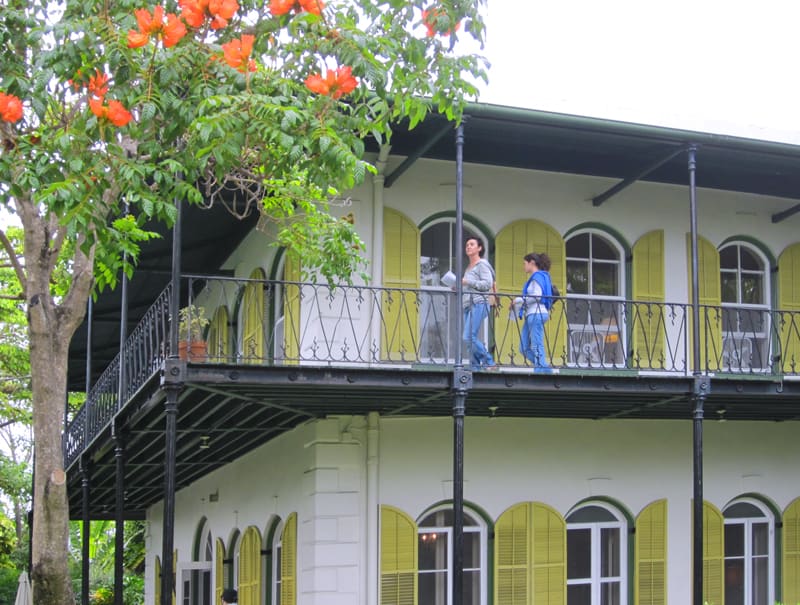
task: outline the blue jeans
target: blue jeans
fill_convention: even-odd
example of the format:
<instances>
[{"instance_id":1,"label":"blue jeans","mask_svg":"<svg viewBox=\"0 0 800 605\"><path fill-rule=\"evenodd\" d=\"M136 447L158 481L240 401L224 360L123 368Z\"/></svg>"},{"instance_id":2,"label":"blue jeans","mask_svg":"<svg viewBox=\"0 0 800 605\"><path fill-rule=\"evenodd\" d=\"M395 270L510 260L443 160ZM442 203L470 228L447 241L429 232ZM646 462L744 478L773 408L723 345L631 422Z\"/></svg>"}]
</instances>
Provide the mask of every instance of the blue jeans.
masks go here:
<instances>
[{"instance_id":1,"label":"blue jeans","mask_svg":"<svg viewBox=\"0 0 800 605\"><path fill-rule=\"evenodd\" d=\"M463 339L470 355L471 363L471 369L474 370L495 365L493 358L479 337L479 333L484 319L488 317L489 309L489 305L485 303L474 304L464 309L464 322Z\"/></svg>"},{"instance_id":2,"label":"blue jeans","mask_svg":"<svg viewBox=\"0 0 800 605\"><path fill-rule=\"evenodd\" d=\"M551 369L546 359L546 351L544 341L544 322L542 314L533 313L526 316L522 330L520 346L520 351L524 356L528 360L532 363L535 372L549 373Z\"/></svg>"}]
</instances>

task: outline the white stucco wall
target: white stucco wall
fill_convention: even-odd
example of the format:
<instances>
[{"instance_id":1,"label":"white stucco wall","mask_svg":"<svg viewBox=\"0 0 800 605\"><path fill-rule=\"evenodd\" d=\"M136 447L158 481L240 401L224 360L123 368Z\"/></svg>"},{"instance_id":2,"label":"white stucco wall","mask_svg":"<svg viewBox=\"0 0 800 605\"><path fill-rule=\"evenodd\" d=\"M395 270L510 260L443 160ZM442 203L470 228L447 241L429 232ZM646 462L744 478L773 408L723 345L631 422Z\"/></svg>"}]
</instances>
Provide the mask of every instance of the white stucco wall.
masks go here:
<instances>
[{"instance_id":1,"label":"white stucco wall","mask_svg":"<svg viewBox=\"0 0 800 605\"><path fill-rule=\"evenodd\" d=\"M648 503L665 497L668 502L669 604L680 605L691 601L691 566L692 424L688 421L467 418L465 426L464 498L482 510L494 521L510 506L525 501L541 501L566 516L577 503L593 497L613 498L634 518ZM367 487L364 419L345 417L305 424L179 492L176 504L176 547L179 551L179 570L189 559L200 518L207 517L214 538L221 537L228 543L232 531L255 525L263 535L274 514L284 519L290 512L298 512L298 604L373 604L367 597L368 533L365 527ZM796 423L724 422L709 421L704 424L704 498L722 510L735 497L756 492L782 510L800 494L800 471L795 462L800 454ZM452 420L448 418L380 418L377 502L398 507L416 519L430 506L452 497ZM161 551L161 507L157 504L149 513L148 562ZM219 490L219 502L208 503L208 494Z\"/></svg>"}]
</instances>

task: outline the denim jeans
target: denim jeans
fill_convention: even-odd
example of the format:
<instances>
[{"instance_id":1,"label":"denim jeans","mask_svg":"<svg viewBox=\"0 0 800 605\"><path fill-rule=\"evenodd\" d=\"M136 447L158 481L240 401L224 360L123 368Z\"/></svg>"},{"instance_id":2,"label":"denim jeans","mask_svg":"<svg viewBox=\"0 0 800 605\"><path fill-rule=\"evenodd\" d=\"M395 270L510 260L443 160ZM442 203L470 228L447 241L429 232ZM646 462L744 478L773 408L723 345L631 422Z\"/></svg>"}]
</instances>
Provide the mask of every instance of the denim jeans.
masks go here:
<instances>
[{"instance_id":1,"label":"denim jeans","mask_svg":"<svg viewBox=\"0 0 800 605\"><path fill-rule=\"evenodd\" d=\"M544 324L547 317L537 313L533 313L526 316L522 330L520 346L520 351L533 365L534 371L549 372L550 367L546 359L546 351L544 341Z\"/></svg>"},{"instance_id":2,"label":"denim jeans","mask_svg":"<svg viewBox=\"0 0 800 605\"><path fill-rule=\"evenodd\" d=\"M486 347L480 339L479 334L484 319L488 317L489 309L489 305L485 303L474 304L464 309L464 322L463 339L470 355L471 365L471 369L476 370L482 367L494 366L495 364L493 359Z\"/></svg>"}]
</instances>

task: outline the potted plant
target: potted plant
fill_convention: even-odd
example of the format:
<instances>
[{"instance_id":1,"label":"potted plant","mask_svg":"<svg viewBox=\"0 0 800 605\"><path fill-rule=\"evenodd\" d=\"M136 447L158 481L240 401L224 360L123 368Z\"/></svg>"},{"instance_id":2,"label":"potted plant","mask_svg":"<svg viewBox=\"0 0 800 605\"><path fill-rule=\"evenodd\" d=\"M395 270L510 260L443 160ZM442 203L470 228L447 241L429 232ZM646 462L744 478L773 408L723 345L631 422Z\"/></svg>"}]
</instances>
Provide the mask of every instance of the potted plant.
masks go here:
<instances>
[{"instance_id":1,"label":"potted plant","mask_svg":"<svg viewBox=\"0 0 800 605\"><path fill-rule=\"evenodd\" d=\"M207 358L208 347L205 338L205 328L209 325L209 320L206 316L204 306L189 305L179 310L179 343L178 351L180 360L202 361Z\"/></svg>"}]
</instances>

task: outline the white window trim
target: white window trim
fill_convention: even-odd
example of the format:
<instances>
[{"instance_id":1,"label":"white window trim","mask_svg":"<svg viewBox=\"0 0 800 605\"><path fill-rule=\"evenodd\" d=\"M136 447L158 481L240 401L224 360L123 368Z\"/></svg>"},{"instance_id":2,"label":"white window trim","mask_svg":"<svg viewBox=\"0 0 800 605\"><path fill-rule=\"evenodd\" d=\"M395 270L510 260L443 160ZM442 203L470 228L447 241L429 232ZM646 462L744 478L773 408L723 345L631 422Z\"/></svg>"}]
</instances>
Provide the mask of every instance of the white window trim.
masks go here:
<instances>
[{"instance_id":1,"label":"white window trim","mask_svg":"<svg viewBox=\"0 0 800 605\"><path fill-rule=\"evenodd\" d=\"M468 221L464 221L463 225L471 231L477 234L484 248L484 253L481 258L488 260L489 245L488 240L484 231ZM448 223L454 227L456 221L455 217L442 217L427 224L419 230L420 246L425 232L432 227L444 223ZM430 285L421 285L419 289L431 292L452 293L451 289L442 284ZM488 349L488 331L489 321L483 322L483 328L481 336ZM429 359L436 363L455 363L452 357L448 359L434 357ZM455 231L451 229L449 245L453 246L455 238ZM460 301L456 301L456 312L461 311L461 306ZM464 361L468 363L468 352L463 352ZM455 350L455 343L449 343L450 347ZM456 267L452 267L448 269L455 272ZM420 251L420 257L417 262L421 262L422 254ZM464 246L463 240L460 245ZM466 270L466 265L462 268ZM449 330L449 326L445 327ZM464 238L467 237L465 233Z\"/></svg>"},{"instance_id":2,"label":"white window trim","mask_svg":"<svg viewBox=\"0 0 800 605\"><path fill-rule=\"evenodd\" d=\"M767 604L775 603L774 589L775 579L775 519L771 510L760 500L753 498L739 498L730 502L722 512L725 525L745 525L745 543L744 564L745 576L744 589L745 605L752 605L752 568L750 564L752 560L752 550L751 529L754 522L761 523L766 522L768 526L768 544L767 549L768 585ZM745 503L755 506L763 513L764 517L741 517L728 519L725 515L725 510L738 503ZM722 557L726 562L728 557Z\"/></svg>"},{"instance_id":3,"label":"white window trim","mask_svg":"<svg viewBox=\"0 0 800 605\"><path fill-rule=\"evenodd\" d=\"M478 525L473 526L463 526L464 533L478 533L480 537L480 605L488 604L487 568L488 562L488 532L486 524L482 517L466 506L464 510ZM431 515L444 510L452 510L452 505L443 505L427 511L417 520L418 528L417 534L430 533L445 533L447 541L447 605L452 605L453 598L452 593L452 566L453 552L452 527L437 526L433 527L420 527L419 524ZM465 566L464 571L475 569ZM418 570L417 574L429 573Z\"/></svg>"},{"instance_id":4,"label":"white window trim","mask_svg":"<svg viewBox=\"0 0 800 605\"><path fill-rule=\"evenodd\" d=\"M564 240L565 250L569 240L581 235L588 234L600 237L610 245L617 253L618 257L617 261L569 256L565 256L565 267L570 260L577 261L588 261L590 285L593 286L592 263L615 264L618 268L619 283L616 295L577 294L568 292L565 283L562 295L573 300L586 300L592 302L609 302L624 305L627 279L625 257L625 251L621 244L607 232L592 228L583 228L571 233ZM602 323L599 330L586 330L590 318L586 317L586 323L568 325L568 344L570 348L569 352L568 365L574 367L584 367L589 364L578 361L580 352L572 350L573 345L579 346L578 343L586 342L599 348L602 343L605 347L605 337L602 330ZM626 327L625 322L627 314L624 310L617 318L616 335L621 348L622 366L627 358L626 341ZM604 352L599 361L591 363L593 367L610 366L610 362L604 362Z\"/></svg>"},{"instance_id":5,"label":"white window trim","mask_svg":"<svg viewBox=\"0 0 800 605\"><path fill-rule=\"evenodd\" d=\"M278 603L280 587L282 579L280 567L277 562L282 558L282 536L285 525L285 522L280 522L274 531L273 538L271 568L272 566L271 584L270 589L272 598L271 603Z\"/></svg>"},{"instance_id":6,"label":"white window trim","mask_svg":"<svg viewBox=\"0 0 800 605\"><path fill-rule=\"evenodd\" d=\"M589 501L583 503L567 514L565 519L575 512L590 506L602 508L614 516L616 521L593 522L583 523L567 523L567 532L574 529L589 529L591 533L591 559L590 566L591 572L590 583L592 604L597 605L601 604L601 584L613 582L618 582L620 589L620 604L628 603L628 577L630 571L628 565L628 523L624 516L614 507L600 501ZM599 553L601 530L608 528L618 529L620 533L620 560L619 565L620 575L601 579L601 563ZM585 579L567 579L567 586L588 584Z\"/></svg>"}]
</instances>

